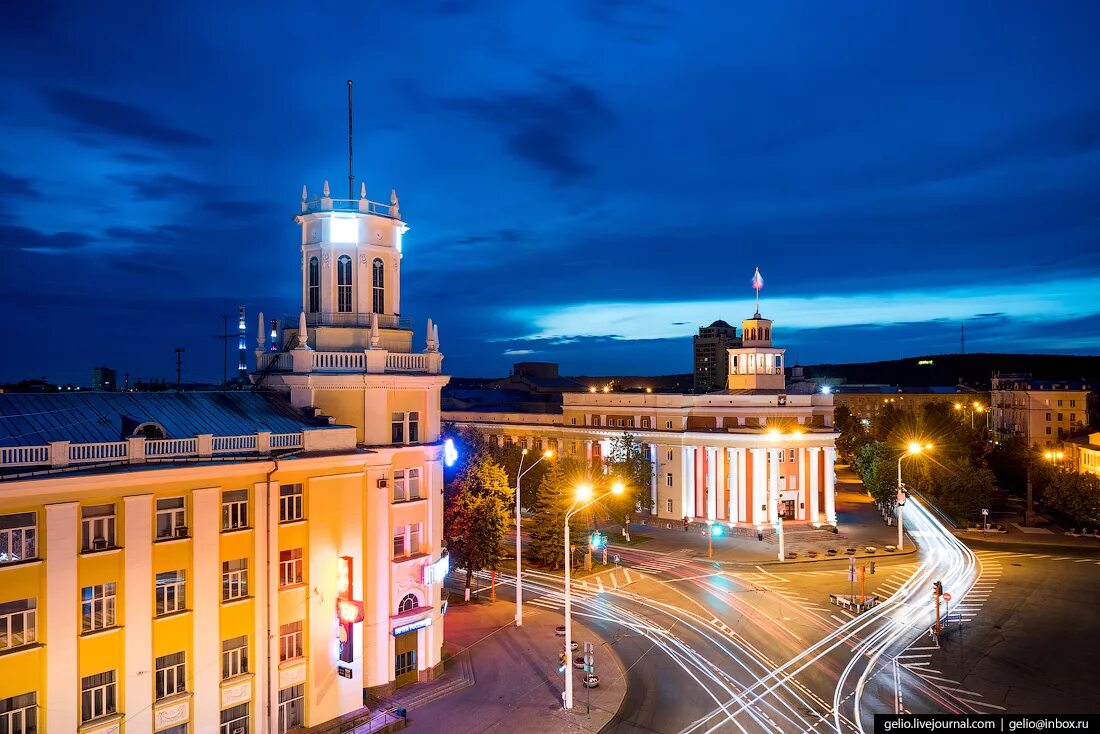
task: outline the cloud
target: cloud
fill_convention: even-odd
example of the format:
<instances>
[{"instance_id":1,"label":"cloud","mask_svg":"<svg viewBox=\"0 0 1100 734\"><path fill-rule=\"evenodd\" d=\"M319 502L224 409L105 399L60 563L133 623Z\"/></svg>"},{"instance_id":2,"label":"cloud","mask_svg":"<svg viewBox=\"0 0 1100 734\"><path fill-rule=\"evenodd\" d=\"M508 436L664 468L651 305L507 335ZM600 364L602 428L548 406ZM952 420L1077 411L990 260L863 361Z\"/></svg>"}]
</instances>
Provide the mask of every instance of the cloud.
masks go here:
<instances>
[{"instance_id":1,"label":"cloud","mask_svg":"<svg viewBox=\"0 0 1100 734\"><path fill-rule=\"evenodd\" d=\"M70 89L56 88L46 93L47 100L55 111L75 123L79 132L86 134L95 134L157 145L190 148L208 146L211 140L193 133L167 124L145 109Z\"/></svg>"},{"instance_id":2,"label":"cloud","mask_svg":"<svg viewBox=\"0 0 1100 734\"><path fill-rule=\"evenodd\" d=\"M32 179L23 177L14 176L0 170L0 196L19 196L28 197L36 195L38 192L35 188Z\"/></svg>"},{"instance_id":3,"label":"cloud","mask_svg":"<svg viewBox=\"0 0 1100 734\"><path fill-rule=\"evenodd\" d=\"M539 352L539 350L527 349L506 349L501 353L505 356L517 356L534 354Z\"/></svg>"},{"instance_id":4,"label":"cloud","mask_svg":"<svg viewBox=\"0 0 1100 734\"><path fill-rule=\"evenodd\" d=\"M46 233L26 227L10 225L12 226L0 226L0 250L19 250L44 254L54 254L79 249L96 242L95 238L83 233L65 231L53 233Z\"/></svg>"}]
</instances>

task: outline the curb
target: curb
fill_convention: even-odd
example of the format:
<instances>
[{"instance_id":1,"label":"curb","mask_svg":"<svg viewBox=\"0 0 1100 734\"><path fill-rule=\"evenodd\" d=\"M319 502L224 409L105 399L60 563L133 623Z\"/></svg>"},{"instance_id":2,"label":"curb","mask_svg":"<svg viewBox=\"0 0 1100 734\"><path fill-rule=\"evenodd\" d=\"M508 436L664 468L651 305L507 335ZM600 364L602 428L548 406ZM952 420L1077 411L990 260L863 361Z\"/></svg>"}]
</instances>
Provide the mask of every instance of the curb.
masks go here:
<instances>
[{"instance_id":1,"label":"curb","mask_svg":"<svg viewBox=\"0 0 1100 734\"><path fill-rule=\"evenodd\" d=\"M1029 553L1043 553L1051 551L1072 551L1085 556L1100 556L1100 547L1087 547L1075 544L1059 543L1046 543L1006 541L993 541L982 538L972 537L954 533L955 538L984 550L1023 551Z\"/></svg>"}]
</instances>

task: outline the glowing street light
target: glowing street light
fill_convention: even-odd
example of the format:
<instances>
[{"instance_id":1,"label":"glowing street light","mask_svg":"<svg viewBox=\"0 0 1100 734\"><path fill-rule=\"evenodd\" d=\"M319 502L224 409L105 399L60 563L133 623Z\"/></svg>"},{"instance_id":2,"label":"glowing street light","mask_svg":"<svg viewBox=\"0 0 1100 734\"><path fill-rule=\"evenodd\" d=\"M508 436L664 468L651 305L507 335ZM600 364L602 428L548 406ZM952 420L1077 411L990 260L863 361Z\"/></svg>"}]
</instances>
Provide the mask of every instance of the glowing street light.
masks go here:
<instances>
[{"instance_id":1,"label":"glowing street light","mask_svg":"<svg viewBox=\"0 0 1100 734\"><path fill-rule=\"evenodd\" d=\"M525 447L521 453L521 458L517 474L515 497L516 552L516 603L515 622L517 627L522 626L522 582L521 559L521 526L520 487L522 478L542 461L553 457L553 450L544 451L540 458L525 470L523 468L524 461L529 451Z\"/></svg>"},{"instance_id":2,"label":"glowing street light","mask_svg":"<svg viewBox=\"0 0 1100 734\"><path fill-rule=\"evenodd\" d=\"M933 444L929 443L924 444L914 441L908 444L906 452L900 455L898 461L897 477L898 493L896 500L897 507L898 527L898 538L897 547L899 551L903 549L904 538L903 521L903 506L905 498L903 487L901 467L902 459L908 456L915 456L920 454L925 451L929 451L933 449Z\"/></svg>"}]
</instances>

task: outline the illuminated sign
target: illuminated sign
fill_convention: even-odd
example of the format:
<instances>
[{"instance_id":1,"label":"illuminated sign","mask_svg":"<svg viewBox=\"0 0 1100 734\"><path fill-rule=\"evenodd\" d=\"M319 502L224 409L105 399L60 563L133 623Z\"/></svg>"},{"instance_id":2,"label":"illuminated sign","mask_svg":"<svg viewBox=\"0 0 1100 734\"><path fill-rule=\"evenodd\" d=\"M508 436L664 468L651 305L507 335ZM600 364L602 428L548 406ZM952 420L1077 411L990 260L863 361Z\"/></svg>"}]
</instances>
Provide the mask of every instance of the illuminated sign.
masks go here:
<instances>
[{"instance_id":1,"label":"illuminated sign","mask_svg":"<svg viewBox=\"0 0 1100 734\"><path fill-rule=\"evenodd\" d=\"M449 573L449 554L444 553L437 561L429 565L424 566L424 585L441 584Z\"/></svg>"},{"instance_id":2,"label":"illuminated sign","mask_svg":"<svg viewBox=\"0 0 1100 734\"><path fill-rule=\"evenodd\" d=\"M364 618L364 607L362 602L348 599L337 599L337 615L342 624L352 624L362 622Z\"/></svg>"},{"instance_id":3,"label":"illuminated sign","mask_svg":"<svg viewBox=\"0 0 1100 734\"><path fill-rule=\"evenodd\" d=\"M933 365L934 361L930 359L926 360L920 360L916 363L919 365Z\"/></svg>"},{"instance_id":4,"label":"illuminated sign","mask_svg":"<svg viewBox=\"0 0 1100 734\"><path fill-rule=\"evenodd\" d=\"M340 556L337 560L336 587L336 614L340 627L338 640L339 658L341 662L349 663L353 662L353 656L354 624L364 620L363 603L352 599L353 585L353 559L349 556Z\"/></svg>"},{"instance_id":5,"label":"illuminated sign","mask_svg":"<svg viewBox=\"0 0 1100 734\"><path fill-rule=\"evenodd\" d=\"M449 467L454 465L458 458L458 452L454 444L453 439L449 438L444 443L443 450L444 464Z\"/></svg>"},{"instance_id":6,"label":"illuminated sign","mask_svg":"<svg viewBox=\"0 0 1100 734\"><path fill-rule=\"evenodd\" d=\"M432 622L431 615L424 618L404 625L402 625L394 628L392 632L393 636L398 636L402 634L431 626Z\"/></svg>"}]
</instances>

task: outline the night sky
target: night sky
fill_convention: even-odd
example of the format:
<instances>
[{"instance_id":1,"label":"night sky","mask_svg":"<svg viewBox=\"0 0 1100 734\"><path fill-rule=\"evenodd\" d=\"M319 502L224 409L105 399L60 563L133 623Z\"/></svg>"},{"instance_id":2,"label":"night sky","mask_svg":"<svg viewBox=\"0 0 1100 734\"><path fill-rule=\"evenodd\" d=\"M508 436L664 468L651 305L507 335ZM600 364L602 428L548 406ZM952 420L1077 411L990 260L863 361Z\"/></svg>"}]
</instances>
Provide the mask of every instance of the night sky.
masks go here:
<instances>
[{"instance_id":1,"label":"night sky","mask_svg":"<svg viewBox=\"0 0 1100 734\"><path fill-rule=\"evenodd\" d=\"M341 196L346 190L346 79L356 83L356 173L373 200L386 201L395 186L409 230L402 269L403 315L412 317L421 349L425 317L439 321L446 371L460 375L501 375L517 359L559 361L568 374L690 372L692 332L719 317L736 324L753 312L750 278L758 265L766 281L761 304L791 362L852 361L958 351L960 321L966 320L967 351L1100 353L1100 3L842 3L471 3L301 3L6 3L0 35L0 289L3 305L1 381L40 376L86 384L96 364L138 377L174 378L175 346L185 347L184 380L217 382L222 372L221 316L246 303L251 347L257 309L273 317L300 311L297 212L303 183L317 193L326 177Z\"/></svg>"}]
</instances>

